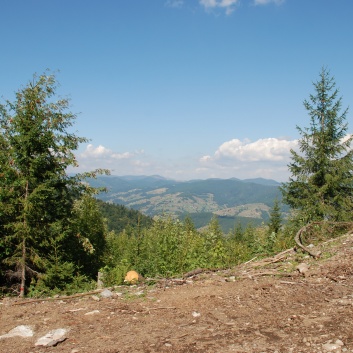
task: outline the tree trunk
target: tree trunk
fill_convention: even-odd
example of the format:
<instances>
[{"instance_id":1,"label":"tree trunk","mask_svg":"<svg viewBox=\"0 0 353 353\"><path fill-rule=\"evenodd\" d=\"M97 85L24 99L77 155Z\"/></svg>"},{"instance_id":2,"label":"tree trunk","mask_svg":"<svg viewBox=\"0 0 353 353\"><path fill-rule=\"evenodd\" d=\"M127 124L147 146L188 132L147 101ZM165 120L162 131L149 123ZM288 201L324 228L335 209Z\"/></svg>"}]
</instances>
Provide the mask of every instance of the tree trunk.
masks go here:
<instances>
[{"instance_id":1,"label":"tree trunk","mask_svg":"<svg viewBox=\"0 0 353 353\"><path fill-rule=\"evenodd\" d=\"M20 293L19 297L24 298L25 296L25 291L26 271L26 244L27 224L27 206L28 208L27 202L29 190L29 184L27 179L26 183L25 192L24 215L23 224L24 228L22 244L22 249L21 270L21 278Z\"/></svg>"},{"instance_id":2,"label":"tree trunk","mask_svg":"<svg viewBox=\"0 0 353 353\"><path fill-rule=\"evenodd\" d=\"M22 248L21 271L21 278L20 293L19 297L24 298L25 296L25 289L26 271L26 245L25 238L24 236L22 244Z\"/></svg>"}]
</instances>

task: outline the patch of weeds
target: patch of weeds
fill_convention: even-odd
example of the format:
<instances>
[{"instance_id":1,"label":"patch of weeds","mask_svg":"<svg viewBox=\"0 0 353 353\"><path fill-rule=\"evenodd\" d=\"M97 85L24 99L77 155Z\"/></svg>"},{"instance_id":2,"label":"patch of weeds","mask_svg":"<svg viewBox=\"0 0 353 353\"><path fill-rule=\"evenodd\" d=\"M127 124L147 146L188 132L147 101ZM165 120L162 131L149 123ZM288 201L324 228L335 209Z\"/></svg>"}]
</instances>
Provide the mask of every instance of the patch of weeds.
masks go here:
<instances>
[{"instance_id":1,"label":"patch of weeds","mask_svg":"<svg viewBox=\"0 0 353 353\"><path fill-rule=\"evenodd\" d=\"M146 291L144 290L142 290L134 293L130 292L126 292L123 297L123 299L129 301L133 301L139 299L145 299L146 297Z\"/></svg>"},{"instance_id":2,"label":"patch of weeds","mask_svg":"<svg viewBox=\"0 0 353 353\"><path fill-rule=\"evenodd\" d=\"M320 254L320 259L323 260L327 260L331 258L332 256L333 258L334 252L330 251L322 251L321 256Z\"/></svg>"}]
</instances>

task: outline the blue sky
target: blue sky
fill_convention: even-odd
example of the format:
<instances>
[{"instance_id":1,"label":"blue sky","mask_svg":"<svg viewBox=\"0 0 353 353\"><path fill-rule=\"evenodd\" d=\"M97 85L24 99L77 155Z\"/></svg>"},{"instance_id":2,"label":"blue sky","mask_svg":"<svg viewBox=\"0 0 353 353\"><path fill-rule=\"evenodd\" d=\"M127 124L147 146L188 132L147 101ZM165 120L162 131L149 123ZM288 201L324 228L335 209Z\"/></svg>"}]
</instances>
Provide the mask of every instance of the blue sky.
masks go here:
<instances>
[{"instance_id":1,"label":"blue sky","mask_svg":"<svg viewBox=\"0 0 353 353\"><path fill-rule=\"evenodd\" d=\"M262 177L285 181L288 177L289 150L294 147L299 136L295 126L308 127L309 119L302 102L313 92L312 82L317 80L322 66L328 67L335 78L343 100L343 107L352 106L353 94L353 0L54 0L0 0L0 30L2 34L0 64L0 95L5 99L13 99L15 91L28 82L35 73L41 74L48 68L55 73L60 85L59 94L71 97L71 111L78 114L75 126L78 135L89 138L90 142L81 146L76 155L80 166L76 172L108 167L116 175L159 175L180 180L236 177L240 179ZM347 118L352 132L352 109Z\"/></svg>"}]
</instances>

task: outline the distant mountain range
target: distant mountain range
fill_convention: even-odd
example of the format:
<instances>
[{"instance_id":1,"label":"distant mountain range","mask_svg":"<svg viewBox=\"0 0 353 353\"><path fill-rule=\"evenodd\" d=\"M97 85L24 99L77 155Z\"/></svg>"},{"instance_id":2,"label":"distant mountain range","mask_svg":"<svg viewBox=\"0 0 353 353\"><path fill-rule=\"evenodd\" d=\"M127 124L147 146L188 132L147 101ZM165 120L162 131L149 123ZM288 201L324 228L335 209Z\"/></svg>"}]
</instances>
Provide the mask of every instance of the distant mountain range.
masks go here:
<instances>
[{"instance_id":1,"label":"distant mountain range","mask_svg":"<svg viewBox=\"0 0 353 353\"><path fill-rule=\"evenodd\" d=\"M182 219L187 215L191 217L198 228L207 225L213 215L217 215L225 231L233 228L236 223L244 224L251 222L256 225L269 219L269 212L276 198L280 200L281 194L279 189L280 183L273 180L259 178L242 180L234 178L230 179L217 179L178 181L164 178L160 176L100 176L96 179L88 180L93 187L106 187L109 192L100 194L98 198L107 202L123 205L133 209L138 210L144 214L152 217L166 215Z\"/></svg>"}]
</instances>

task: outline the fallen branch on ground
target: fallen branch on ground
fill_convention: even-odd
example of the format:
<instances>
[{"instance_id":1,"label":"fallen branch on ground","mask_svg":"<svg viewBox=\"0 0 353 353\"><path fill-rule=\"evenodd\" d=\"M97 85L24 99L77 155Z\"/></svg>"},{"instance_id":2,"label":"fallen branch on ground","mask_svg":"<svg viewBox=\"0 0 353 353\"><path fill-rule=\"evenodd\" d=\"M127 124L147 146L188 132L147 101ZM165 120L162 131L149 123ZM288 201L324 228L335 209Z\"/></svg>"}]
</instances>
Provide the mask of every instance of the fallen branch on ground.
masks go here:
<instances>
[{"instance_id":1,"label":"fallen branch on ground","mask_svg":"<svg viewBox=\"0 0 353 353\"><path fill-rule=\"evenodd\" d=\"M249 278L261 276L269 276L286 277L291 277L294 275L290 273L282 273L266 271L266 272L253 273L240 276L238 278L244 279Z\"/></svg>"},{"instance_id":2,"label":"fallen branch on ground","mask_svg":"<svg viewBox=\"0 0 353 353\"><path fill-rule=\"evenodd\" d=\"M101 292L106 289L111 290L115 289L112 287L109 288L107 288L99 289L83 293L79 293L67 296L63 296L55 297L44 298L28 300L21 301L13 303L12 305L21 305L34 303L38 302L49 301L62 300L76 298L84 296L96 294Z\"/></svg>"}]
</instances>

